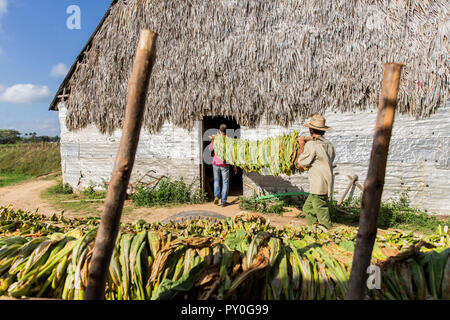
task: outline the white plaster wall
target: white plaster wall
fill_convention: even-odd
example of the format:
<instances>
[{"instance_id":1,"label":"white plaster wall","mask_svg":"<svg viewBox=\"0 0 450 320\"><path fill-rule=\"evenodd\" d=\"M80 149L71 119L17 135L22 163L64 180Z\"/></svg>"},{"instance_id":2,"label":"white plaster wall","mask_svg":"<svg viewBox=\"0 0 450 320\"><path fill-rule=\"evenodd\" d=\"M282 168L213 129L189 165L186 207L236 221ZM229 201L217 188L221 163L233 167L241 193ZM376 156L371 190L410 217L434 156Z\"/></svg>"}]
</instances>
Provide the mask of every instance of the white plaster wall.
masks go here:
<instances>
[{"instance_id":1,"label":"white plaster wall","mask_svg":"<svg viewBox=\"0 0 450 320\"><path fill-rule=\"evenodd\" d=\"M383 199L388 199L409 187L412 204L431 213L450 214L450 103L428 119L417 120L405 115L396 115L388 160ZM63 180L76 188L85 188L91 183L101 183L110 179L114 158L119 144L121 131L117 130L112 136L102 134L93 126L77 131L68 131L65 125L66 110L63 103L59 105L59 115L61 126L61 148ZM184 178L188 181L199 177L200 141L200 131L201 123L197 123L196 128L190 132L166 123L159 134L151 135L143 130L138 148L134 170L131 180L135 181L150 169L154 169L158 174ZM375 110L357 113L342 113L326 112L327 125L335 128L325 135L336 147L335 191L334 198L339 199L349 183L347 175L358 175L360 184L364 184L367 172L371 149L376 116ZM244 193L251 192L250 186L273 192L277 191L310 190L306 173L289 177L283 175L278 178L248 173L244 178ZM264 124L255 129L241 127L241 138L252 140L278 135L295 130L307 135L307 129L300 124L286 128ZM355 196L359 195L359 189L355 189Z\"/></svg>"},{"instance_id":2,"label":"white plaster wall","mask_svg":"<svg viewBox=\"0 0 450 320\"><path fill-rule=\"evenodd\" d=\"M410 188L409 194L412 204L430 213L450 214L450 103L439 109L437 113L424 120L416 120L406 115L396 115L388 159L383 197L384 200L394 197L400 192ZM360 184L364 184L368 168L376 118L376 110L357 113L340 113L328 112L324 115L327 120L327 125L334 128L324 136L336 146L336 160L334 198L340 199L349 182L348 175L358 175ZM277 191L310 190L306 173L289 177L283 175L278 179L253 174L247 175L244 179L245 184L271 192ZM296 130L305 135L309 135L308 129L300 124L285 128L263 124L256 129L241 127L241 138L252 140L274 136ZM244 185L244 192L251 192L251 188ZM360 191L356 188L355 195L359 195Z\"/></svg>"},{"instance_id":3,"label":"white plaster wall","mask_svg":"<svg viewBox=\"0 0 450 320\"><path fill-rule=\"evenodd\" d=\"M59 104L59 116L61 131L61 152L63 179L64 183L68 183L77 189L85 188L91 184L101 184L105 181L109 181L121 136L121 130L116 130L111 136L101 134L96 127L91 125L84 129L70 132L65 125L67 111L64 104ZM142 129L136 156L131 182L137 181L150 170L155 170L154 176L166 175L176 178L182 177L188 182L199 178L200 172L200 150L198 126L190 132L181 128L177 128L170 124L165 124L159 134L152 135Z\"/></svg>"}]
</instances>

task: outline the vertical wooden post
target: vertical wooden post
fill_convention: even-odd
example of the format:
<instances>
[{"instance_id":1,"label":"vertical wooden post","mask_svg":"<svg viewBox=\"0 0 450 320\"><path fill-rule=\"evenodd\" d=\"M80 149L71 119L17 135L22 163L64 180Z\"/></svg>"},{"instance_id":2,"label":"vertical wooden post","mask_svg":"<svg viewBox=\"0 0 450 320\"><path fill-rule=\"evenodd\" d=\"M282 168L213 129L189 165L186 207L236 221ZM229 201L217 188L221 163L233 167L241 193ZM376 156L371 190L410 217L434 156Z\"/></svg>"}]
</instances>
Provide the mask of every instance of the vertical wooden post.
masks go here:
<instances>
[{"instance_id":1,"label":"vertical wooden post","mask_svg":"<svg viewBox=\"0 0 450 320\"><path fill-rule=\"evenodd\" d=\"M204 125L205 121L203 116L201 121L201 125L199 129L200 130L199 135L200 133L200 162L200 176L201 182L200 180L201 186L201 190L205 192L207 192L206 184L207 184L205 175L206 173L205 169L204 152Z\"/></svg>"},{"instance_id":2,"label":"vertical wooden post","mask_svg":"<svg viewBox=\"0 0 450 320\"><path fill-rule=\"evenodd\" d=\"M119 229L121 216L127 188L133 167L141 130L149 81L154 62L156 39L156 34L149 30L142 30L137 48L133 69L129 82L128 97L123 131L117 155L115 161L110 184L108 188L107 194L91 262L89 269L85 300L103 300L105 296L105 289L108 269Z\"/></svg>"},{"instance_id":3,"label":"vertical wooden post","mask_svg":"<svg viewBox=\"0 0 450 320\"><path fill-rule=\"evenodd\" d=\"M365 182L361 206L361 212L358 232L355 247L351 272L349 282L348 291L346 295L346 300L360 300L364 299L366 290L366 283L368 276L366 272L370 264L372 252L377 232L377 224L381 198L384 185L385 174L387 158L397 102L397 98L401 72L403 64L391 63L385 65L375 130L367 178Z\"/></svg>"}]
</instances>

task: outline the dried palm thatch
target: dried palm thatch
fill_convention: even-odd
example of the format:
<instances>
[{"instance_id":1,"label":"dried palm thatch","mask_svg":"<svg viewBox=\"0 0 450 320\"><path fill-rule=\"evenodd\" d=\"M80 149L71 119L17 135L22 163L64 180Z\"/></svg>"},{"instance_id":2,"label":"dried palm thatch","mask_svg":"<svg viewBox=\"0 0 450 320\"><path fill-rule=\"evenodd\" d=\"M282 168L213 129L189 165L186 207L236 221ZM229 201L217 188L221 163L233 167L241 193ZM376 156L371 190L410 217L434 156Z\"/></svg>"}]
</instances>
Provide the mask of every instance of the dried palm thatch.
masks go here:
<instances>
[{"instance_id":1,"label":"dried palm thatch","mask_svg":"<svg viewBox=\"0 0 450 320\"><path fill-rule=\"evenodd\" d=\"M428 117L449 98L449 8L447 0L358 0L340 1L318 0L188 0L115 0L90 44L68 77L65 87L72 91L68 102L67 127L73 130L94 123L102 133L111 132L122 125L127 94L127 86L139 33L142 28L149 28L159 33L156 63L153 70L144 126L151 132L157 132L166 121L191 130L195 121L209 115L233 116L241 125L255 127L263 118L273 124L285 126L302 120L314 113L323 113L326 108L335 111L355 111L376 107L383 66L387 62L401 62L406 64L402 77L399 98L399 111L420 118Z\"/></svg>"}]
</instances>

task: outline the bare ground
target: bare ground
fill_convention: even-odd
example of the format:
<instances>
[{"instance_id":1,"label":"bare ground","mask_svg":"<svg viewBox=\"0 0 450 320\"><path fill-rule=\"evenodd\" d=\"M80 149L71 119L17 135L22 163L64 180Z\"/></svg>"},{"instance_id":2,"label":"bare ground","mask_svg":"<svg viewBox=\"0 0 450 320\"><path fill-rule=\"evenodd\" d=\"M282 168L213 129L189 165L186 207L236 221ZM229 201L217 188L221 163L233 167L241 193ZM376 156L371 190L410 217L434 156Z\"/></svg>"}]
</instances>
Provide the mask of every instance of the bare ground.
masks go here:
<instances>
[{"instance_id":1,"label":"bare ground","mask_svg":"<svg viewBox=\"0 0 450 320\"><path fill-rule=\"evenodd\" d=\"M19 209L33 211L39 208L39 213L47 214L51 214L55 213L55 209L48 203L44 200L40 198L40 193L50 187L56 185L56 181L52 180L33 179L22 183L10 186L0 188L0 205L5 206L12 205L14 208Z\"/></svg>"},{"instance_id":2,"label":"bare ground","mask_svg":"<svg viewBox=\"0 0 450 320\"><path fill-rule=\"evenodd\" d=\"M33 211L37 209L39 213L50 216L56 213L60 213L61 209L50 203L46 199L42 199L40 195L43 191L52 186L56 185L56 180L34 179L26 182L11 186L0 188L0 206L6 206L11 205L17 209ZM180 212L197 210L210 211L230 217L243 213L239 208L237 201L237 197L229 197L230 205L223 208L219 206L215 205L211 202L199 205L187 205L167 207L147 208L135 208L130 201L127 201L122 217L122 222L134 222L141 219L151 223L164 220ZM300 212L298 209L290 208L290 211L282 215L272 214L265 214L264 217L270 220L271 224L278 226L296 226L305 225L305 220L300 218L295 218ZM75 217L98 216L103 208L103 204L93 204L93 211L88 213L73 212L65 210L64 216L70 218Z\"/></svg>"}]
</instances>

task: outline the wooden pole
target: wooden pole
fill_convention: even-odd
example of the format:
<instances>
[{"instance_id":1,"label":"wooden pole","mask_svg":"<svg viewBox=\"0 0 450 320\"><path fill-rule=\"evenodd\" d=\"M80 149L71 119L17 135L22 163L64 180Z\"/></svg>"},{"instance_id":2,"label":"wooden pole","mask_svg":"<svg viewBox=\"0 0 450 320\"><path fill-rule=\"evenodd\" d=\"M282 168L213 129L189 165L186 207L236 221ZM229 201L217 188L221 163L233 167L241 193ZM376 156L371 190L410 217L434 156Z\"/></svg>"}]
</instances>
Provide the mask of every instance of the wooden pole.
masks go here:
<instances>
[{"instance_id":1,"label":"wooden pole","mask_svg":"<svg viewBox=\"0 0 450 320\"><path fill-rule=\"evenodd\" d=\"M115 161L111 181L109 185L99 228L89 269L85 300L103 300L105 296L105 289L108 270L119 228L122 211L131 174L133 167L142 124L149 81L154 62L156 39L156 34L149 30L142 30L137 48L133 69L129 82L128 98L123 130L118 152Z\"/></svg>"},{"instance_id":2,"label":"wooden pole","mask_svg":"<svg viewBox=\"0 0 450 320\"><path fill-rule=\"evenodd\" d=\"M346 300L361 300L365 298L367 275L367 269L370 264L373 247L376 238L377 230L377 223L385 176L386 165L394 118L401 72L403 64L391 63L385 65L375 130L372 149L367 177L364 186L364 190L362 199L360 219L348 289L346 296Z\"/></svg>"}]
</instances>

